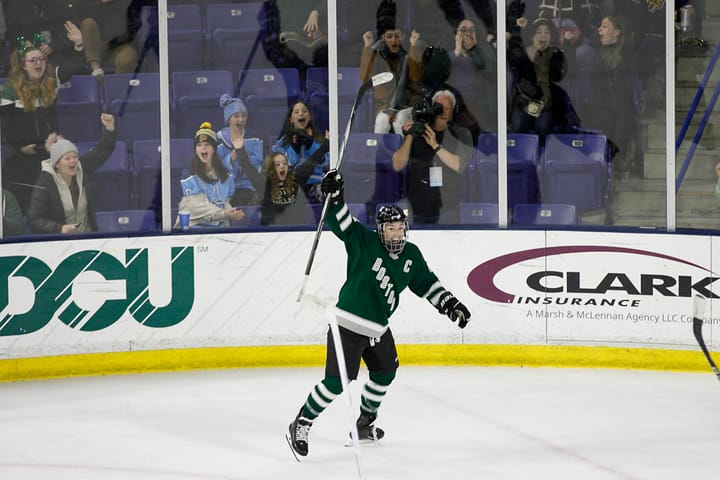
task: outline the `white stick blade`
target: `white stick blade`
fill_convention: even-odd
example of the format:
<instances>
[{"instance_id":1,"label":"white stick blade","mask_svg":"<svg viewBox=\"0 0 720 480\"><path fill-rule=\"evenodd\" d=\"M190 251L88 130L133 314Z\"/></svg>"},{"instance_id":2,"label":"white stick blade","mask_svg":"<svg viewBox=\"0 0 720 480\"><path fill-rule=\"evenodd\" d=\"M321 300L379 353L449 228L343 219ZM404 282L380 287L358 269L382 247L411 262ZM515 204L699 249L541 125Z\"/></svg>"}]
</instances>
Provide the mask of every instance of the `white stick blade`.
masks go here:
<instances>
[{"instance_id":1,"label":"white stick blade","mask_svg":"<svg viewBox=\"0 0 720 480\"><path fill-rule=\"evenodd\" d=\"M393 74L390 72L382 72L377 74L372 77L372 83L373 87L375 87L379 85L381 85L390 81L393 79Z\"/></svg>"},{"instance_id":2,"label":"white stick blade","mask_svg":"<svg viewBox=\"0 0 720 480\"><path fill-rule=\"evenodd\" d=\"M702 319L704 318L707 310L707 298L699 295L695 295L693 299L693 318L697 318Z\"/></svg>"}]
</instances>

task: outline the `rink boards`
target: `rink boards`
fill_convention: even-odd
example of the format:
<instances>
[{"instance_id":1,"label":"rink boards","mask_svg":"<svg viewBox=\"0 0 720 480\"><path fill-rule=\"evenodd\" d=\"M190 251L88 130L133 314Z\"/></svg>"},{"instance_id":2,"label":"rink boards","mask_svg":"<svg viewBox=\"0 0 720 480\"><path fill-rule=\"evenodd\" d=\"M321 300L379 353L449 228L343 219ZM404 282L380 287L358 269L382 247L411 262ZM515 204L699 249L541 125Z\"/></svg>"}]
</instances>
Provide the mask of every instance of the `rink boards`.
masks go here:
<instances>
[{"instance_id":1,"label":"rink boards","mask_svg":"<svg viewBox=\"0 0 720 480\"><path fill-rule=\"evenodd\" d=\"M233 367L322 365L327 327L321 305L332 306L346 274L344 245L329 232L323 234L303 301L296 302L314 232L260 232L80 240L0 245L0 380L122 372ZM401 363L444 365L541 365L702 370L707 368L692 335L693 308L699 295L710 299L699 312L705 318L704 335L711 351L719 346L720 303L715 299L718 241L710 235L523 230L412 231L409 239L420 246L428 262L444 284L470 308L474 318L463 331L406 289L391 323L399 349Z\"/></svg>"}]
</instances>

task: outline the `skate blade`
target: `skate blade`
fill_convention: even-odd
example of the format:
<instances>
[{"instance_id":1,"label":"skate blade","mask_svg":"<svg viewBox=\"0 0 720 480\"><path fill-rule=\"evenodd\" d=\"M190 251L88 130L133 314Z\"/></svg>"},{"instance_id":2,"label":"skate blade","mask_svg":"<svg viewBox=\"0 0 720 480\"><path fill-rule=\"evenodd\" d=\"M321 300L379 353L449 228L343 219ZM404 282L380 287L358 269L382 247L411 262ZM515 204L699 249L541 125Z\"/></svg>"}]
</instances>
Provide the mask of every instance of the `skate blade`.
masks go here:
<instances>
[{"instance_id":1,"label":"skate blade","mask_svg":"<svg viewBox=\"0 0 720 480\"><path fill-rule=\"evenodd\" d=\"M285 437L291 452L297 462L301 462L301 458L299 455L292 446L292 442L289 434L287 433L286 432Z\"/></svg>"},{"instance_id":2,"label":"skate blade","mask_svg":"<svg viewBox=\"0 0 720 480\"><path fill-rule=\"evenodd\" d=\"M360 439L358 443L362 445L369 444L375 444L379 442L379 439L375 439L368 438L364 439ZM348 439L345 444L344 446L347 447L352 447L353 443L352 439Z\"/></svg>"}]
</instances>

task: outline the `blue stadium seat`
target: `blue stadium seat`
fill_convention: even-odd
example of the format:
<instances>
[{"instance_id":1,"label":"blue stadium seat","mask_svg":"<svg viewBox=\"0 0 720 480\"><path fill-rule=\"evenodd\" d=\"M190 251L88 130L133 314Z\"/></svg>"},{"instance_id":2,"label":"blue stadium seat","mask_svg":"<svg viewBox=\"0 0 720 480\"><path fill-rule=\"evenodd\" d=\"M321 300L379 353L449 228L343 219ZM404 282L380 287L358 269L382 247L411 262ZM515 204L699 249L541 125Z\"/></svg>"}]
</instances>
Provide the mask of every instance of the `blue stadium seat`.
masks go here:
<instances>
[{"instance_id":1,"label":"blue stadium seat","mask_svg":"<svg viewBox=\"0 0 720 480\"><path fill-rule=\"evenodd\" d=\"M99 91L96 78L90 75L73 75L69 81L69 85L58 89L57 106L58 125L61 133L64 137L76 142L89 142L98 141L101 130L100 114L101 110Z\"/></svg>"},{"instance_id":2,"label":"blue stadium seat","mask_svg":"<svg viewBox=\"0 0 720 480\"><path fill-rule=\"evenodd\" d=\"M113 152L106 162L97 170L89 175L88 188L93 199L95 210L125 210L130 207L131 195L131 176L126 145L123 141L117 141ZM76 142L80 156L83 155L96 146L98 142Z\"/></svg>"},{"instance_id":3,"label":"blue stadium seat","mask_svg":"<svg viewBox=\"0 0 720 480\"><path fill-rule=\"evenodd\" d=\"M99 232L107 233L118 232L136 232L157 230L155 214L152 210L114 210L112 211L96 211L96 217Z\"/></svg>"},{"instance_id":4,"label":"blue stadium seat","mask_svg":"<svg viewBox=\"0 0 720 480\"><path fill-rule=\"evenodd\" d=\"M271 136L280 134L290 105L302 97L298 69L290 68L249 69L244 79L239 79L238 86L239 97L244 98L249 112L249 123L254 132L264 141L268 141Z\"/></svg>"},{"instance_id":5,"label":"blue stadium seat","mask_svg":"<svg viewBox=\"0 0 720 480\"><path fill-rule=\"evenodd\" d=\"M312 93L328 93L328 71L327 67L310 67L306 69L305 90L305 98L308 99Z\"/></svg>"},{"instance_id":6,"label":"blue stadium seat","mask_svg":"<svg viewBox=\"0 0 720 480\"><path fill-rule=\"evenodd\" d=\"M346 203L351 215L357 219L360 223L367 224L368 222L367 207L364 203ZM307 204L306 209L306 222L309 224L318 224L321 214L323 205L313 203L311 204Z\"/></svg>"},{"instance_id":7,"label":"blue stadium seat","mask_svg":"<svg viewBox=\"0 0 720 480\"><path fill-rule=\"evenodd\" d=\"M134 143L132 169L135 187L133 205L138 209L150 209L159 212L160 207L161 191L160 177L161 173L161 150L160 141L156 139L140 140ZM193 142L191 138L170 139L170 158L171 164L170 168L171 174L170 184L171 188L171 205L177 206L182 195L180 180L183 175L187 173L193 153Z\"/></svg>"},{"instance_id":8,"label":"blue stadium seat","mask_svg":"<svg viewBox=\"0 0 720 480\"><path fill-rule=\"evenodd\" d=\"M508 134L507 141L508 162L507 167L508 188L507 193L508 206L512 208L516 203L532 203L537 201L539 197L538 165L539 153L539 142L536 135L526 134ZM497 135L492 132L479 135L473 158L464 175L461 188L461 198L467 202L498 203L498 170Z\"/></svg>"},{"instance_id":9,"label":"blue stadium seat","mask_svg":"<svg viewBox=\"0 0 720 480\"><path fill-rule=\"evenodd\" d=\"M513 210L513 224L520 225L574 225L578 223L575 206L567 204L516 204Z\"/></svg>"},{"instance_id":10,"label":"blue stadium seat","mask_svg":"<svg viewBox=\"0 0 720 480\"><path fill-rule=\"evenodd\" d=\"M204 38L202 18L199 4L178 4L174 5L169 2L167 18L168 36L168 59L170 71L191 71L203 69L203 58Z\"/></svg>"},{"instance_id":11,"label":"blue stadium seat","mask_svg":"<svg viewBox=\"0 0 720 480\"><path fill-rule=\"evenodd\" d=\"M605 135L593 134L555 134L548 135L542 161L543 169L543 182L542 187L544 203L574 204L578 213L609 207L609 197L611 189L607 139Z\"/></svg>"},{"instance_id":12,"label":"blue stadium seat","mask_svg":"<svg viewBox=\"0 0 720 480\"><path fill-rule=\"evenodd\" d=\"M327 131L329 123L329 99L326 68L309 69L306 81L306 94L311 111L319 129ZM359 67L338 67L338 74L338 122L340 133L345 132L346 127L357 92L361 84ZM366 93L364 97L359 100L352 132L369 132L373 130L374 119L372 114L373 108L373 97L371 93ZM314 73L309 70L316 70Z\"/></svg>"},{"instance_id":13,"label":"blue stadium seat","mask_svg":"<svg viewBox=\"0 0 720 480\"><path fill-rule=\"evenodd\" d=\"M116 117L116 124L118 139L124 141L130 146L137 140L160 138L160 78L158 73L139 73L137 74L110 74L105 76L104 85L104 95L106 106L106 111L113 113Z\"/></svg>"},{"instance_id":14,"label":"blue stadium seat","mask_svg":"<svg viewBox=\"0 0 720 480\"><path fill-rule=\"evenodd\" d=\"M261 68L248 70L242 80L238 77L238 95L243 98L256 97L286 98L290 102L294 101L301 98L301 89L299 73L297 69L293 68Z\"/></svg>"},{"instance_id":15,"label":"blue stadium seat","mask_svg":"<svg viewBox=\"0 0 720 480\"><path fill-rule=\"evenodd\" d=\"M204 71L176 72L172 73L172 94L175 107L173 114L175 138L192 138L203 120L211 122L215 130L219 130L224 124L223 110L219 107L219 99L223 93L234 93L234 86L232 74L228 71L218 71L202 70Z\"/></svg>"},{"instance_id":16,"label":"blue stadium seat","mask_svg":"<svg viewBox=\"0 0 720 480\"><path fill-rule=\"evenodd\" d=\"M362 203L371 206L377 203L390 203L399 201L404 190L405 175L392 169L392 155L399 148L402 141L402 136L395 134L351 133L346 146L342 167L343 175L345 179L345 198L348 203Z\"/></svg>"},{"instance_id":17,"label":"blue stadium seat","mask_svg":"<svg viewBox=\"0 0 720 480\"><path fill-rule=\"evenodd\" d=\"M348 207L352 216L356 218L360 223L366 224L368 223L367 206L362 203L347 203Z\"/></svg>"},{"instance_id":18,"label":"blue stadium seat","mask_svg":"<svg viewBox=\"0 0 720 480\"><path fill-rule=\"evenodd\" d=\"M229 70L233 72L237 72L244 68L247 63L250 68L262 68L272 66L265 56L261 43L256 45L254 52L252 48L260 32L260 23L257 17L262 8L262 2L245 2L240 4L236 3L207 4L205 17L207 40L206 50L208 54L209 66L215 69ZM248 63L248 55L254 56Z\"/></svg>"},{"instance_id":19,"label":"blue stadium seat","mask_svg":"<svg viewBox=\"0 0 720 480\"><path fill-rule=\"evenodd\" d=\"M135 209L147 209L156 211L159 216L160 209L160 178L161 172L160 157L160 140L149 139L147 140L139 140L133 143L132 168L132 173L134 181L133 204Z\"/></svg>"},{"instance_id":20,"label":"blue stadium seat","mask_svg":"<svg viewBox=\"0 0 720 480\"><path fill-rule=\"evenodd\" d=\"M460 210L460 220L462 224L491 225L497 226L499 221L498 204L494 203L482 203L478 202L474 203L463 203L461 202L459 206Z\"/></svg>"}]
</instances>

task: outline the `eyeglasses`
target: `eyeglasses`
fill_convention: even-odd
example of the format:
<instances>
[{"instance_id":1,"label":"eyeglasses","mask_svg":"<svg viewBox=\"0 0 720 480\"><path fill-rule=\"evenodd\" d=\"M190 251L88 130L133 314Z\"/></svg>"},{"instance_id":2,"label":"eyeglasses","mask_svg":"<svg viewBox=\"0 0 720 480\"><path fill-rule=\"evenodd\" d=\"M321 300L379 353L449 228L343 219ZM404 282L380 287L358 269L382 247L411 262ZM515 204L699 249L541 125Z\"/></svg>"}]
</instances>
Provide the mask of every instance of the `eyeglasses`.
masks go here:
<instances>
[{"instance_id":1,"label":"eyeglasses","mask_svg":"<svg viewBox=\"0 0 720 480\"><path fill-rule=\"evenodd\" d=\"M46 57L44 56L37 56L39 57L29 58L24 61L27 63L35 64L36 65L46 61Z\"/></svg>"},{"instance_id":2,"label":"eyeglasses","mask_svg":"<svg viewBox=\"0 0 720 480\"><path fill-rule=\"evenodd\" d=\"M395 33L386 33L384 34L384 38L387 40L396 39L400 39L402 35L400 35L402 34L397 32Z\"/></svg>"},{"instance_id":3,"label":"eyeglasses","mask_svg":"<svg viewBox=\"0 0 720 480\"><path fill-rule=\"evenodd\" d=\"M476 30L475 28L467 28L463 27L458 29L458 32L464 34L473 34L477 31Z\"/></svg>"}]
</instances>

